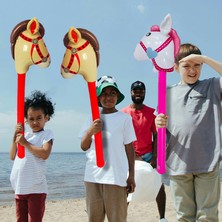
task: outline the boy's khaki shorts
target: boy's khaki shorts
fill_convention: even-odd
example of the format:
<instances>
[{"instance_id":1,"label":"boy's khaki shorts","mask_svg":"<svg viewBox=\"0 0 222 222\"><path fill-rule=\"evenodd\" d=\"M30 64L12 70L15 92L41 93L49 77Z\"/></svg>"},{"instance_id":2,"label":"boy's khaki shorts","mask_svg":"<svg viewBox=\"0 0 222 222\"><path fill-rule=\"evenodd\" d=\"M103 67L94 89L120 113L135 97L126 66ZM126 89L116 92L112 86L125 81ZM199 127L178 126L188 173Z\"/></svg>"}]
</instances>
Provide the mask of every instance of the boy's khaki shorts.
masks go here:
<instances>
[{"instance_id":1,"label":"boy's khaki shorts","mask_svg":"<svg viewBox=\"0 0 222 222\"><path fill-rule=\"evenodd\" d=\"M105 214L107 217L109 222L126 222L127 220L127 196L126 187L121 187L116 185L102 184L95 183L85 182L86 192L86 202L87 212L89 220L89 222L103 222L105 218Z\"/></svg>"},{"instance_id":2,"label":"boy's khaki shorts","mask_svg":"<svg viewBox=\"0 0 222 222\"><path fill-rule=\"evenodd\" d=\"M174 205L177 213L177 217L178 221L188 221L192 222L201 221L210 221L217 222L219 221L218 216L218 206L220 198L220 168L218 164L212 172L202 173L190 174L175 176L170 176L170 185L174 202Z\"/></svg>"}]
</instances>

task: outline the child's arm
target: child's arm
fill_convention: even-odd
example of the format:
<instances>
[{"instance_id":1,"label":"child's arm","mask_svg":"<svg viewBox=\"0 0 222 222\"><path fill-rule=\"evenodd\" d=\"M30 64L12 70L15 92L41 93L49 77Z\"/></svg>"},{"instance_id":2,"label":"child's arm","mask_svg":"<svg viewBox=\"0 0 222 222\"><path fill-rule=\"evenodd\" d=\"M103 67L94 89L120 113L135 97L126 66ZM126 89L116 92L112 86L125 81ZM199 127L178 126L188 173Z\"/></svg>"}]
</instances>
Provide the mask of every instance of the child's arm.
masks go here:
<instances>
[{"instance_id":1,"label":"child's arm","mask_svg":"<svg viewBox=\"0 0 222 222\"><path fill-rule=\"evenodd\" d=\"M33 145L29 143L29 145L27 146L23 146L26 148L35 156L39 158L41 158L45 160L49 158L52 149L53 141L51 140L43 144L43 146L41 148Z\"/></svg>"},{"instance_id":2,"label":"child's arm","mask_svg":"<svg viewBox=\"0 0 222 222\"><path fill-rule=\"evenodd\" d=\"M88 150L90 147L92 140L92 136L97 133L101 131L102 129L102 120L98 119L94 120L92 124L85 134L83 138L82 137L81 145L81 149L84 151Z\"/></svg>"},{"instance_id":3,"label":"child's arm","mask_svg":"<svg viewBox=\"0 0 222 222\"><path fill-rule=\"evenodd\" d=\"M27 149L35 156L39 158L41 158L45 160L49 157L50 154L52 149L53 141L51 140L43 144L43 146L41 147L36 146L28 142L25 138L23 134L17 134L16 139L16 143L19 143Z\"/></svg>"},{"instance_id":4,"label":"child's arm","mask_svg":"<svg viewBox=\"0 0 222 222\"><path fill-rule=\"evenodd\" d=\"M18 123L15 128L15 133L14 131L13 139L10 150L9 155L10 155L10 159L13 160L15 159L17 151L17 145L16 140L17 134L23 131L23 129L22 124Z\"/></svg>"},{"instance_id":5,"label":"child's arm","mask_svg":"<svg viewBox=\"0 0 222 222\"><path fill-rule=\"evenodd\" d=\"M17 149L17 144L13 141L11 145L10 152L10 159L13 160L14 160L16 155Z\"/></svg>"},{"instance_id":6,"label":"child's arm","mask_svg":"<svg viewBox=\"0 0 222 222\"><path fill-rule=\"evenodd\" d=\"M127 192L130 193L134 192L136 184L135 186L135 182L134 177L135 171L134 167L135 159L135 153L134 149L132 145L132 143L128 144L126 144L125 147L127 157L128 161L129 169L129 175L127 181Z\"/></svg>"},{"instance_id":7,"label":"child's arm","mask_svg":"<svg viewBox=\"0 0 222 222\"><path fill-rule=\"evenodd\" d=\"M190 55L186 57L185 57L178 62L183 62L190 61L203 64L204 63L208 65L217 72L221 75L222 75L222 63L211 58L207 56L203 55L192 54Z\"/></svg>"}]
</instances>

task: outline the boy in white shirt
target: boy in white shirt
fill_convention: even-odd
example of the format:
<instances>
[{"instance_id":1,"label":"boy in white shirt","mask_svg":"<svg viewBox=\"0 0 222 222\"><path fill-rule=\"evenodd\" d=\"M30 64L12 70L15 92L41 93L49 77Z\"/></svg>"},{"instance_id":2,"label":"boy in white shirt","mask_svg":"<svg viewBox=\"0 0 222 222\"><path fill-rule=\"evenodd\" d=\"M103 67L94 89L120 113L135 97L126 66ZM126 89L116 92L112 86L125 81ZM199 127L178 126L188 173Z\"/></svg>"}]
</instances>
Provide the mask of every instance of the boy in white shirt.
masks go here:
<instances>
[{"instance_id":1,"label":"boy in white shirt","mask_svg":"<svg viewBox=\"0 0 222 222\"><path fill-rule=\"evenodd\" d=\"M81 147L86 153L87 159L85 173L86 200L88 217L90 222L103 222L106 214L109 222L126 222L127 214L127 192L134 192L135 187L134 174L134 149L131 143L136 139L131 117L127 114L118 111L115 106L124 99L124 95L120 92L114 79L109 76L104 76L97 80L97 94L99 102L99 106L102 107L101 112L101 118L94 121L91 118L83 127L80 136L82 138ZM97 133L102 130L103 140L103 148L105 164L102 168L97 167L96 162L94 136Z\"/></svg>"}]
</instances>

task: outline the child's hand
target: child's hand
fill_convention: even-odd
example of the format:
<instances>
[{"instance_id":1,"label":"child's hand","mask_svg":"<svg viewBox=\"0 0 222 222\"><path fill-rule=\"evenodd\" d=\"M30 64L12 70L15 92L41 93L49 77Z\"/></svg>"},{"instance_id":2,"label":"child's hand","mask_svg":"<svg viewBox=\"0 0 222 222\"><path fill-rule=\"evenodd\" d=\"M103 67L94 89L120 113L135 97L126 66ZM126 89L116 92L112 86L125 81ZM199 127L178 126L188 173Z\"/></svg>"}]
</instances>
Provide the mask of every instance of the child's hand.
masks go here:
<instances>
[{"instance_id":1,"label":"child's hand","mask_svg":"<svg viewBox=\"0 0 222 222\"><path fill-rule=\"evenodd\" d=\"M23 132L23 127L21 123L18 123L15 128L15 132L16 134L19 133Z\"/></svg>"},{"instance_id":2,"label":"child's hand","mask_svg":"<svg viewBox=\"0 0 222 222\"><path fill-rule=\"evenodd\" d=\"M163 128L167 126L167 124L168 116L165 114L159 114L155 119L155 123L157 130L159 128Z\"/></svg>"},{"instance_id":3,"label":"child's hand","mask_svg":"<svg viewBox=\"0 0 222 222\"><path fill-rule=\"evenodd\" d=\"M133 193L135 191L135 187L136 187L134 178L129 176L127 180L127 186L126 190L127 188L127 193Z\"/></svg>"},{"instance_id":4,"label":"child's hand","mask_svg":"<svg viewBox=\"0 0 222 222\"><path fill-rule=\"evenodd\" d=\"M14 137L13 138L13 142L17 143L16 140L17 135L23 132L23 130L24 132L23 127L21 123L17 123L16 127L15 125Z\"/></svg>"},{"instance_id":5,"label":"child's hand","mask_svg":"<svg viewBox=\"0 0 222 222\"><path fill-rule=\"evenodd\" d=\"M205 58L206 56L195 54L191 54L187 56L180 60L179 63L186 62L191 62L201 64L205 63Z\"/></svg>"},{"instance_id":6,"label":"child's hand","mask_svg":"<svg viewBox=\"0 0 222 222\"><path fill-rule=\"evenodd\" d=\"M101 131L102 130L102 126L103 124L101 119L98 119L94 120L90 128L90 129L93 135L94 134L95 134Z\"/></svg>"},{"instance_id":7,"label":"child's hand","mask_svg":"<svg viewBox=\"0 0 222 222\"><path fill-rule=\"evenodd\" d=\"M22 133L17 133L16 135L15 142L20 144L21 145L25 147L25 146L27 143L27 141Z\"/></svg>"}]
</instances>

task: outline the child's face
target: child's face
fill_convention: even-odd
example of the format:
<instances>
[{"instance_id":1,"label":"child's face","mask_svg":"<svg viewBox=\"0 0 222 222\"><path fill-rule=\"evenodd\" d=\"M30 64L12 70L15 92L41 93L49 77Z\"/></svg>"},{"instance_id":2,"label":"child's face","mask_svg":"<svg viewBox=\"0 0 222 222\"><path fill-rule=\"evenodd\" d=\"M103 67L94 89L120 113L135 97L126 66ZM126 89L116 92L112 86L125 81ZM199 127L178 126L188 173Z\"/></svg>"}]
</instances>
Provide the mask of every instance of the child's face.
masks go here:
<instances>
[{"instance_id":1,"label":"child's face","mask_svg":"<svg viewBox=\"0 0 222 222\"><path fill-rule=\"evenodd\" d=\"M99 97L99 100L103 108L104 108L108 109L115 108L116 102L117 104L118 94L119 94L115 89L115 88L111 86L110 88L110 86L105 88L104 88L102 92Z\"/></svg>"},{"instance_id":2,"label":"child's face","mask_svg":"<svg viewBox=\"0 0 222 222\"><path fill-rule=\"evenodd\" d=\"M201 72L202 64L189 61L190 62L180 62L178 66L176 63L175 67L176 71L178 71L181 77L181 79L182 83L187 84L194 84L199 78Z\"/></svg>"},{"instance_id":3,"label":"child's face","mask_svg":"<svg viewBox=\"0 0 222 222\"><path fill-rule=\"evenodd\" d=\"M45 124L48 120L48 116L44 114L43 110L41 109L37 109L29 108L27 112L27 122L29 125L33 132L37 132L42 130L43 129L44 129Z\"/></svg>"}]
</instances>

